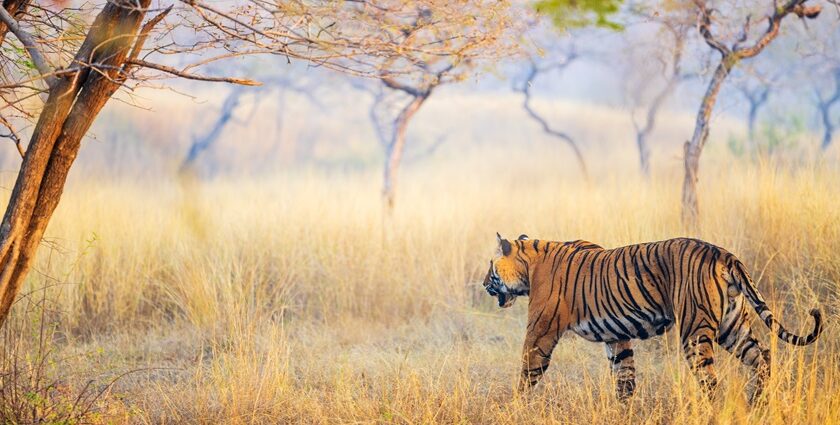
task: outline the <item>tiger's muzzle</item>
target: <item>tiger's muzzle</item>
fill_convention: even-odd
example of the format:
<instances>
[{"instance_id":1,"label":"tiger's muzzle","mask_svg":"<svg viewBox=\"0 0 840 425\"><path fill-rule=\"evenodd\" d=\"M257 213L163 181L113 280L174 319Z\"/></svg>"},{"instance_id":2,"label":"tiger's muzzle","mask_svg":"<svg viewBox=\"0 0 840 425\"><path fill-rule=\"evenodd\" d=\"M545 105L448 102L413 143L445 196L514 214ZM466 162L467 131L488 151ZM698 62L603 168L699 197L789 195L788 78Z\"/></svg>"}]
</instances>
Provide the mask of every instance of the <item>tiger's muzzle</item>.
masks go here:
<instances>
[{"instance_id":1,"label":"tiger's muzzle","mask_svg":"<svg viewBox=\"0 0 840 425\"><path fill-rule=\"evenodd\" d=\"M524 295L528 295L529 290L512 289L505 284L494 271L491 263L490 271L489 270L484 282L484 286L489 295L497 297L499 307L503 308L507 308L513 305L517 296Z\"/></svg>"}]
</instances>

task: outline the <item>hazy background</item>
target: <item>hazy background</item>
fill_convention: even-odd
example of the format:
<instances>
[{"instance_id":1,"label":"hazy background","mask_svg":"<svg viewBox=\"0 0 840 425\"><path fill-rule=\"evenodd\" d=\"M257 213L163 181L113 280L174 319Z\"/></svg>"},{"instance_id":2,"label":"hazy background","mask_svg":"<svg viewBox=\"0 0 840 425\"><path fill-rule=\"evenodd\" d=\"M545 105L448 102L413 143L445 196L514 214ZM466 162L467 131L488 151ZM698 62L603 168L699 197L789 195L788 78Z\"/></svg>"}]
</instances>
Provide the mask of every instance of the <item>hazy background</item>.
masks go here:
<instances>
[{"instance_id":1,"label":"hazy background","mask_svg":"<svg viewBox=\"0 0 840 425\"><path fill-rule=\"evenodd\" d=\"M361 80L279 58L251 57L228 62L211 70L216 75L250 75L267 83L263 87L242 89L219 83L195 83L176 79L155 81L152 86L120 93L105 109L87 138L70 178L88 175L163 178L174 174L194 138L204 135L218 118L225 98L235 90L244 90L240 103L215 144L196 161L203 179L242 174L257 176L303 168L332 172L376 171L382 168L383 153L368 116L372 95L355 87ZM436 160L457 160L465 155L476 156L489 149L524 148L540 156L544 146L559 145L553 152L558 167L574 167L570 153L561 142L546 135L522 110L522 95L511 89L522 82L529 53L545 64L556 60L572 42L581 56L565 69L541 74L532 86L536 107L552 126L576 138L595 177L608 174L618 166L631 169L639 164L630 112L634 106L630 90L641 92L637 117L642 118L651 90L663 85L671 41L656 23L641 22L620 31L591 29L564 33L543 29L522 39L524 52L482 69L470 80L440 87L409 124L405 169L423 169ZM765 54L742 64L725 84L714 114L710 142L704 159L739 154L733 146L745 141L747 102L737 88L760 76L783 70L785 76L773 84L768 103L759 112L757 131L760 138L784 138L776 150L784 153L816 146L822 130L813 100L815 88L828 94L833 88L833 78L813 63L822 62L808 34L825 31L829 39L839 37L836 22L828 17L817 22L789 22ZM709 49L690 32L683 68L695 75L686 79L665 102L651 138L654 170L681 168L682 143L691 137L697 107L709 73ZM20 161L12 143L0 145L0 163L5 173L15 173ZM836 145L826 155L836 157ZM428 147L438 144L431 156Z\"/></svg>"}]
</instances>

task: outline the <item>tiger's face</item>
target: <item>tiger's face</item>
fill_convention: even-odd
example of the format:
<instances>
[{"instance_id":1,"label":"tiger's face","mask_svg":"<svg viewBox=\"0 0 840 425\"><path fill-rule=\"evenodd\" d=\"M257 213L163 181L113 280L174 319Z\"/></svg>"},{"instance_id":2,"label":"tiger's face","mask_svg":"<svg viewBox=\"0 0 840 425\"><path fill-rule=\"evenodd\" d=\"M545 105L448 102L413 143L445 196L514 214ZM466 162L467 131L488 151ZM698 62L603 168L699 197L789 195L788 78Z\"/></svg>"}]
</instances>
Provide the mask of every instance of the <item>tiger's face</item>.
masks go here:
<instances>
[{"instance_id":1,"label":"tiger's face","mask_svg":"<svg viewBox=\"0 0 840 425\"><path fill-rule=\"evenodd\" d=\"M497 297L499 307L506 308L513 305L517 296L528 295L530 290L527 269L527 263L517 254L519 249L517 244L513 244L509 241L503 238L497 233L498 249L490 263L490 267L483 283L486 290L491 296ZM527 240L527 236L523 235L518 240Z\"/></svg>"}]
</instances>

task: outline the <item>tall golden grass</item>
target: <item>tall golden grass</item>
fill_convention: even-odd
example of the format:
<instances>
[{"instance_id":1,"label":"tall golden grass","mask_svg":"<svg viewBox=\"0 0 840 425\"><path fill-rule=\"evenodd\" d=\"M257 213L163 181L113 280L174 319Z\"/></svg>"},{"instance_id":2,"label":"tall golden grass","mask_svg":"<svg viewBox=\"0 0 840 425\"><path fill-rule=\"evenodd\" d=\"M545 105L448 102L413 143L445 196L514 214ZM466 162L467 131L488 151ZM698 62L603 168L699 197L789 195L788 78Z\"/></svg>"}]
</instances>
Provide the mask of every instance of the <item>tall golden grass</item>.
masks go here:
<instances>
[{"instance_id":1,"label":"tall golden grass","mask_svg":"<svg viewBox=\"0 0 840 425\"><path fill-rule=\"evenodd\" d=\"M378 193L378 174L295 170L268 178L248 177L181 183L164 179L102 181L84 177L72 183L49 229L38 266L13 313L21 337L3 336L5 343L16 342L22 364L37 347L30 335L48 321L53 359L46 372L60 384L48 395L70 401L89 384L101 394L84 421L150 423L587 423L599 424L840 423L840 342L837 329L840 270L840 170L836 162L735 159L721 153L704 162L701 171L701 229L694 235L729 249L747 263L775 312L792 331L809 330L808 309L820 305L826 317L826 331L815 345L801 349L780 344L758 323L754 329L773 349L773 372L766 405L750 408L745 401L746 371L727 353L717 350L722 389L711 402L699 391L672 333L637 345L638 395L626 406L616 402L603 347L572 336L562 338L545 379L528 398L513 393L524 335L526 301L501 311L479 285L494 246L495 234L557 240L587 239L608 247L685 235L679 220L680 170L676 161L646 181L639 177L632 157L619 165L599 164L589 185L576 178L574 165L557 159L563 147L538 151L473 151L405 169L394 214L384 215ZM47 306L47 313L29 314L32 304Z\"/></svg>"}]
</instances>

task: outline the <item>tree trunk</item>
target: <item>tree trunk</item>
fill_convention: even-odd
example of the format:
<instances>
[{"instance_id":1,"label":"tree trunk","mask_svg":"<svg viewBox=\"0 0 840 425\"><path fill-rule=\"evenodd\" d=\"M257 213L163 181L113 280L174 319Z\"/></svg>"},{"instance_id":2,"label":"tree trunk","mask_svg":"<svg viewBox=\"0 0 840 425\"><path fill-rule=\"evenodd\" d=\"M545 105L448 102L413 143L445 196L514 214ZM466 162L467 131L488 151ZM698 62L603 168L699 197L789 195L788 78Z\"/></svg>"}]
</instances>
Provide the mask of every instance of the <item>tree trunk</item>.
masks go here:
<instances>
[{"instance_id":1,"label":"tree trunk","mask_svg":"<svg viewBox=\"0 0 840 425\"><path fill-rule=\"evenodd\" d=\"M751 101L748 116L748 140L750 149L754 151L756 150L755 131L755 124L757 116L758 105Z\"/></svg>"},{"instance_id":2,"label":"tree trunk","mask_svg":"<svg viewBox=\"0 0 840 425\"><path fill-rule=\"evenodd\" d=\"M831 144L835 127L831 119L831 113L832 107L835 102L840 101L840 78L838 78L837 87L835 92L831 98L824 100L818 97L817 105L820 112L821 119L823 126L823 135L821 145L821 150L825 151Z\"/></svg>"},{"instance_id":3,"label":"tree trunk","mask_svg":"<svg viewBox=\"0 0 840 425\"><path fill-rule=\"evenodd\" d=\"M4 0L2 3L2 7L4 7L10 15L16 19L19 19L27 10L29 6L30 0ZM7 33L9 29L4 22L0 22L0 46L4 41Z\"/></svg>"},{"instance_id":4,"label":"tree trunk","mask_svg":"<svg viewBox=\"0 0 840 425\"><path fill-rule=\"evenodd\" d=\"M194 138L187 155L179 167L179 173L183 175L195 171L195 165L196 161L201 154L209 149L218 139L225 127L233 117L233 114L239 105L241 96L244 93L242 87L236 86L225 100L222 106L220 115L208 133L203 136Z\"/></svg>"},{"instance_id":5,"label":"tree trunk","mask_svg":"<svg viewBox=\"0 0 840 425\"><path fill-rule=\"evenodd\" d=\"M637 144L639 153L640 167L643 175L646 179L650 179L650 149L647 140L647 134L638 131L637 136Z\"/></svg>"},{"instance_id":6,"label":"tree trunk","mask_svg":"<svg viewBox=\"0 0 840 425\"><path fill-rule=\"evenodd\" d=\"M650 149L648 141L649 136L655 126L656 117L659 109L666 99L675 89L679 79L679 67L676 67L674 75L669 80L665 87L658 93L651 103L647 111L645 123L644 127L637 129L637 144L639 152L640 164L641 170L645 178L650 178ZM679 56L675 56L675 60L679 61Z\"/></svg>"},{"instance_id":7,"label":"tree trunk","mask_svg":"<svg viewBox=\"0 0 840 425\"><path fill-rule=\"evenodd\" d=\"M742 92L749 102L748 121L748 136L749 150L754 153L758 152L758 148L755 137L755 127L759 110L767 101L770 89L769 85L767 87L759 88L754 91L751 91L746 88L742 88Z\"/></svg>"},{"instance_id":8,"label":"tree trunk","mask_svg":"<svg viewBox=\"0 0 840 425\"><path fill-rule=\"evenodd\" d=\"M829 97L824 100L817 91L818 107L820 111L824 129L823 138L821 144L821 149L826 150L832 142L833 137L834 125L831 119L831 111L834 104L840 101L840 66L834 70L834 82L835 84L834 91Z\"/></svg>"},{"instance_id":9,"label":"tree trunk","mask_svg":"<svg viewBox=\"0 0 840 425\"><path fill-rule=\"evenodd\" d=\"M36 125L0 228L0 326L5 321L16 296L30 268L42 236L62 194L68 172L78 152L82 138L103 106L118 88L125 77L125 61L135 41L140 23L151 0L128 1L107 3L94 22L69 68L76 68L76 73L57 80L57 84L50 88L49 96ZM91 73L91 67L99 68Z\"/></svg>"},{"instance_id":10,"label":"tree trunk","mask_svg":"<svg viewBox=\"0 0 840 425\"><path fill-rule=\"evenodd\" d=\"M823 136L821 144L821 149L824 151L829 147L832 141L834 128L832 121L831 123L830 105L821 106L821 115L823 123L823 130L824 128Z\"/></svg>"},{"instance_id":11,"label":"tree trunk","mask_svg":"<svg viewBox=\"0 0 840 425\"><path fill-rule=\"evenodd\" d=\"M394 208L398 170L404 151L407 128L410 120L416 113L428 97L430 93L424 93L414 97L411 101L400 113L394 123L394 130L391 141L388 145L386 152L386 160L383 179L383 196L386 208L390 213Z\"/></svg>"},{"instance_id":12,"label":"tree trunk","mask_svg":"<svg viewBox=\"0 0 840 425\"><path fill-rule=\"evenodd\" d=\"M704 96L696 118L695 129L691 140L684 144L684 157L685 175L682 194L682 217L684 225L689 229L695 230L698 226L699 206L697 191L697 187L699 168L699 161L702 150L708 138L711 114L721 87L736 61L731 56L724 56L717 68L711 80Z\"/></svg>"},{"instance_id":13,"label":"tree trunk","mask_svg":"<svg viewBox=\"0 0 840 425\"><path fill-rule=\"evenodd\" d=\"M708 125L717 96L724 81L734 66L741 60L758 56L778 35L782 19L792 12L801 17L815 18L821 10L820 6L808 7L802 5L808 0L793 0L777 7L769 19L769 26L762 36L749 47L740 47L738 42L730 50L721 41L715 38L711 31L711 9L707 8L704 0L696 0L701 13L698 29L708 45L721 54L721 59L705 93L697 116L695 130L691 140L685 143L684 154L685 176L682 197L682 217L684 226L691 230L697 230L699 223L699 204L697 194L697 185L699 169L699 159L703 148L708 138L709 130ZM746 39L750 21L748 17L742 30Z\"/></svg>"}]
</instances>

